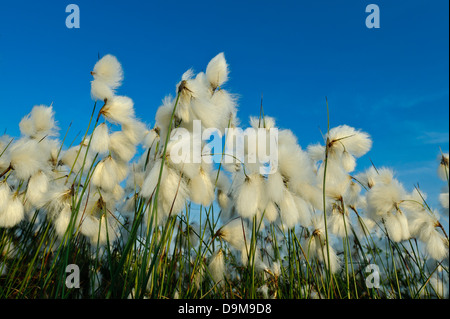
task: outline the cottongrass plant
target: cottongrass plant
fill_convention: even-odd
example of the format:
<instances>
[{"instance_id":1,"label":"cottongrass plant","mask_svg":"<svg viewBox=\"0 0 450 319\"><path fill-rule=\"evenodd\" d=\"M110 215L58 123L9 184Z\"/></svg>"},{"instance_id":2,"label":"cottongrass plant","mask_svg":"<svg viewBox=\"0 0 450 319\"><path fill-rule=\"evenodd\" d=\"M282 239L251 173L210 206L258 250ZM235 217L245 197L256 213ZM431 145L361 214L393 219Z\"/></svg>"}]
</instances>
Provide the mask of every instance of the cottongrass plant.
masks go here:
<instances>
[{"instance_id":1,"label":"cottongrass plant","mask_svg":"<svg viewBox=\"0 0 450 319\"><path fill-rule=\"evenodd\" d=\"M327 129L322 142L302 148L291 130L277 128L275 118L265 115L261 104L260 115L250 118L248 127L263 133L246 135L242 158L224 148L208 148L208 139L199 138L195 123L200 123L200 135L215 129L225 145L232 145L236 128L242 127L237 116L237 97L225 89L230 70L222 52L210 61L204 72L186 71L176 85L175 96L166 96L157 110L152 127L137 118L132 98L116 94L123 80L122 66L114 56L106 55L97 62L92 71L91 94L94 106L84 135L78 143L68 145L60 137L52 106L38 105L19 123L21 137L15 138L6 135L0 136L0 298L374 298L448 298L448 236L440 220L449 217L449 153L439 155L437 174L445 184L439 197L440 208L430 208L424 193L418 186L408 191L389 168L372 166L364 171L356 172L357 159L369 152L373 142L366 132L344 125ZM66 285L68 264L80 269L79 290ZM268 148L277 155L277 162L270 162L257 150ZM271 129L278 129L277 143L273 145L268 142ZM376 264L378 282L374 283L369 268ZM180 159L179 149L191 150ZM195 159L195 150L201 150L200 157ZM260 170L270 165L270 172Z\"/></svg>"}]
</instances>

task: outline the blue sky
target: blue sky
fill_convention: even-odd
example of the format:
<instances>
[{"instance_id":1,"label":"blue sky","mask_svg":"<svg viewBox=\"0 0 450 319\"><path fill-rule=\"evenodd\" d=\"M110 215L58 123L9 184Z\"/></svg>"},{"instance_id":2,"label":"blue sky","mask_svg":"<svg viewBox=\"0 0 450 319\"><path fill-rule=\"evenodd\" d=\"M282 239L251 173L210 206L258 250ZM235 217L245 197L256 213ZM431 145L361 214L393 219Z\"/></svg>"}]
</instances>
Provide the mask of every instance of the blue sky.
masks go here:
<instances>
[{"instance_id":1,"label":"blue sky","mask_svg":"<svg viewBox=\"0 0 450 319\"><path fill-rule=\"evenodd\" d=\"M59 0L55 1L3 1L0 5L0 130L14 136L19 135L18 122L35 104L53 104L62 135L73 121L68 140L85 130L93 105L90 95L90 72L99 55L110 53L117 56L124 68L125 80L118 93L132 98L135 102L136 113L142 120L152 124L156 110L165 94L175 94L175 86L184 71L192 67L197 72L205 69L209 60L220 52L224 52L231 70L227 89L239 95L239 118L246 124L249 115L258 115L260 100L263 93L265 114L276 117L279 127L292 129L303 148L322 139L320 131L326 131L326 96L329 102L331 126L345 124L367 131L373 138L374 143L371 152L359 160L357 170L370 167L370 159L378 166L391 166L409 191L417 182L429 196L430 203L437 205L436 197L444 184L436 177L437 159L440 149L448 153L449 143L449 7L448 0L424 1L321 1L150 1L115 1ZM372 2L380 6L380 29L367 29L365 7ZM76 3L80 9L80 29L66 29L66 5Z\"/></svg>"}]
</instances>

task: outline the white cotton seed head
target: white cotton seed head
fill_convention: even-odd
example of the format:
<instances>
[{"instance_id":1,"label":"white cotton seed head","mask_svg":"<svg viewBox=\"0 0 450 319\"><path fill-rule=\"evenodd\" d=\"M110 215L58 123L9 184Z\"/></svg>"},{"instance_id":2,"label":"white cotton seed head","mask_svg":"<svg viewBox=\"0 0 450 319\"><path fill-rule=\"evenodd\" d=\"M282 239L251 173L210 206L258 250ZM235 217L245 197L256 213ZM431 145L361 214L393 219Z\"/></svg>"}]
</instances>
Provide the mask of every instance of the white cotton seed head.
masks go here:
<instances>
[{"instance_id":1,"label":"white cotton seed head","mask_svg":"<svg viewBox=\"0 0 450 319\"><path fill-rule=\"evenodd\" d=\"M403 233L401 221L398 219L396 215L392 214L388 214L384 219L387 232L390 239L395 242L399 242L402 241L403 237Z\"/></svg>"},{"instance_id":2,"label":"white cotton seed head","mask_svg":"<svg viewBox=\"0 0 450 319\"><path fill-rule=\"evenodd\" d=\"M344 202L347 206L351 206L356 207L359 205L361 197L361 189L362 189L361 185L357 182L351 181L346 193L343 195Z\"/></svg>"},{"instance_id":3,"label":"white cotton seed head","mask_svg":"<svg viewBox=\"0 0 450 319\"><path fill-rule=\"evenodd\" d=\"M405 214L399 211L399 212L396 213L396 217L398 220L400 224L402 233L402 240L406 240L410 239L411 235L410 233L408 220Z\"/></svg>"},{"instance_id":4,"label":"white cotton seed head","mask_svg":"<svg viewBox=\"0 0 450 319\"><path fill-rule=\"evenodd\" d=\"M296 204L294 198L294 197L290 191L284 188L284 192L283 199L279 204L280 212L280 216L282 224L287 228L291 228L295 226L299 221L299 215Z\"/></svg>"},{"instance_id":5,"label":"white cotton seed head","mask_svg":"<svg viewBox=\"0 0 450 319\"><path fill-rule=\"evenodd\" d=\"M182 81L186 81L192 79L194 76L194 70L191 68L184 72L181 78Z\"/></svg>"},{"instance_id":6,"label":"white cotton seed head","mask_svg":"<svg viewBox=\"0 0 450 319\"><path fill-rule=\"evenodd\" d=\"M9 186L6 182L2 181L0 183L0 214L8 206L9 198L10 200L11 191Z\"/></svg>"},{"instance_id":7,"label":"white cotton seed head","mask_svg":"<svg viewBox=\"0 0 450 319\"><path fill-rule=\"evenodd\" d=\"M237 96L229 93L228 91L221 89L222 90L215 91L210 101L213 106L214 106L213 111L217 112L217 116L216 120L217 126L216 128L220 130L223 135L226 128L230 127L234 123L236 119L237 107Z\"/></svg>"},{"instance_id":8,"label":"white cotton seed head","mask_svg":"<svg viewBox=\"0 0 450 319\"><path fill-rule=\"evenodd\" d=\"M250 116L249 122L250 122L251 127L256 128L254 129L263 128L269 129L271 128L275 128L275 120L273 117L267 116L262 117Z\"/></svg>"},{"instance_id":9,"label":"white cotton seed head","mask_svg":"<svg viewBox=\"0 0 450 319\"><path fill-rule=\"evenodd\" d=\"M121 65L115 56L108 54L100 59L95 65L92 73L94 78L95 79L105 83L105 84L114 89L121 85L123 78L123 71Z\"/></svg>"},{"instance_id":10,"label":"white cotton seed head","mask_svg":"<svg viewBox=\"0 0 450 319\"><path fill-rule=\"evenodd\" d=\"M126 174L126 167L125 169L115 161L112 157L108 156L108 157L98 163L96 167L92 176L91 181L94 185L103 189L107 191L112 191L117 184L123 179Z\"/></svg>"},{"instance_id":11,"label":"white cotton seed head","mask_svg":"<svg viewBox=\"0 0 450 319\"><path fill-rule=\"evenodd\" d=\"M154 165L150 168L149 173L145 178L140 193L141 196L145 198L150 198L155 191L158 181L160 173L162 163L160 159L154 163ZM164 167L162 172L161 179L162 180L166 178L167 176L167 167Z\"/></svg>"},{"instance_id":12,"label":"white cotton seed head","mask_svg":"<svg viewBox=\"0 0 450 319\"><path fill-rule=\"evenodd\" d=\"M108 152L110 140L108 129L106 123L102 123L96 127L92 135L91 143L90 146L91 150L97 153L102 154Z\"/></svg>"},{"instance_id":13,"label":"white cotton seed head","mask_svg":"<svg viewBox=\"0 0 450 319\"><path fill-rule=\"evenodd\" d=\"M231 183L228 177L224 171L223 170L217 171L219 170L212 170L210 174L211 179L214 183L215 182L217 178L216 186L218 190L219 189L226 193L228 193L229 192L231 187Z\"/></svg>"},{"instance_id":14,"label":"white cotton seed head","mask_svg":"<svg viewBox=\"0 0 450 319\"><path fill-rule=\"evenodd\" d=\"M333 128L329 131L328 137L331 143L330 152L334 152L336 151L341 152L345 150L351 154L356 157L360 157L368 152L372 146L372 142L369 135L367 133L356 130L353 128L346 125L342 125L337 127Z\"/></svg>"},{"instance_id":15,"label":"white cotton seed head","mask_svg":"<svg viewBox=\"0 0 450 319\"><path fill-rule=\"evenodd\" d=\"M46 198L46 194L49 188L49 179L47 175L43 172L39 171L30 178L27 189L26 196L27 200L33 205L38 208L42 207L45 203Z\"/></svg>"},{"instance_id":16,"label":"white cotton seed head","mask_svg":"<svg viewBox=\"0 0 450 319\"><path fill-rule=\"evenodd\" d=\"M266 184L265 182L266 189L266 193L268 197L268 199L274 201L275 203L279 203L281 202L283 198L285 185L284 186L283 178L279 171L276 172L268 175L268 178Z\"/></svg>"},{"instance_id":17,"label":"white cotton seed head","mask_svg":"<svg viewBox=\"0 0 450 319\"><path fill-rule=\"evenodd\" d=\"M314 184L314 176L313 163L307 153L301 149L297 142L296 138L290 130L281 130L278 134L278 168L283 177L288 179L291 184L300 183L307 183Z\"/></svg>"},{"instance_id":18,"label":"white cotton seed head","mask_svg":"<svg viewBox=\"0 0 450 319\"><path fill-rule=\"evenodd\" d=\"M307 203L304 199L298 196L294 195L294 201L297 209L298 217L298 222L304 227L309 227L311 224L312 213L311 209L311 205Z\"/></svg>"},{"instance_id":19,"label":"white cotton seed head","mask_svg":"<svg viewBox=\"0 0 450 319\"><path fill-rule=\"evenodd\" d=\"M345 151L342 154L341 159L342 165L345 171L349 173L354 171L354 170L356 166L356 161L355 157L350 154L349 152Z\"/></svg>"},{"instance_id":20,"label":"white cotton seed head","mask_svg":"<svg viewBox=\"0 0 450 319\"><path fill-rule=\"evenodd\" d=\"M0 154L3 153L0 157L0 172L3 172L10 167L10 162L9 147L13 144L9 144L12 139L13 138L5 137L0 137Z\"/></svg>"},{"instance_id":21,"label":"white cotton seed head","mask_svg":"<svg viewBox=\"0 0 450 319\"><path fill-rule=\"evenodd\" d=\"M366 170L366 171L359 173L354 176L356 180L367 188L371 188L375 185L375 181L374 180L378 174L373 166L372 166Z\"/></svg>"},{"instance_id":22,"label":"white cotton seed head","mask_svg":"<svg viewBox=\"0 0 450 319\"><path fill-rule=\"evenodd\" d=\"M308 153L311 159L315 161L320 161L324 159L325 157L325 147L317 143L318 144L309 145L307 148Z\"/></svg>"},{"instance_id":23,"label":"white cotton seed head","mask_svg":"<svg viewBox=\"0 0 450 319\"><path fill-rule=\"evenodd\" d=\"M230 199L227 193L219 189L217 192L217 201L219 205L222 210L225 210L229 208L230 200Z\"/></svg>"},{"instance_id":24,"label":"white cotton seed head","mask_svg":"<svg viewBox=\"0 0 450 319\"><path fill-rule=\"evenodd\" d=\"M427 242L437 223L437 218L423 209L410 210L408 216L409 228L411 236L415 237L424 242Z\"/></svg>"},{"instance_id":25,"label":"white cotton seed head","mask_svg":"<svg viewBox=\"0 0 450 319\"><path fill-rule=\"evenodd\" d=\"M142 187L145 177L145 173L141 171L137 171L133 169L127 180L126 185L127 192L128 191L137 192L139 192Z\"/></svg>"},{"instance_id":26,"label":"white cotton seed head","mask_svg":"<svg viewBox=\"0 0 450 319\"><path fill-rule=\"evenodd\" d=\"M358 221L357 225L358 226L356 229L358 232L358 237L368 236L367 235L373 230L376 225L376 223L371 219L367 217L362 216L356 220Z\"/></svg>"},{"instance_id":27,"label":"white cotton seed head","mask_svg":"<svg viewBox=\"0 0 450 319\"><path fill-rule=\"evenodd\" d=\"M401 201L406 198L406 193L402 185L396 180L393 180L388 184L377 183L368 193L367 196L368 212L371 217L375 219L375 216L382 216L387 213L394 209L396 205L398 206Z\"/></svg>"},{"instance_id":28,"label":"white cotton seed head","mask_svg":"<svg viewBox=\"0 0 450 319\"><path fill-rule=\"evenodd\" d=\"M86 162L83 168L85 172L91 165L93 160L93 156L91 152L87 152L87 147L81 145L72 147L63 153L62 160L63 164L67 165L69 168L73 168L74 172L79 172L83 165L84 160L86 157Z\"/></svg>"},{"instance_id":29,"label":"white cotton seed head","mask_svg":"<svg viewBox=\"0 0 450 319\"><path fill-rule=\"evenodd\" d=\"M175 215L181 212L185 207L185 202L188 197L189 191L185 180L181 177L179 173L172 169L167 167L167 174L166 178L161 180L159 199L162 203L162 208L164 213L168 216L170 212L170 214Z\"/></svg>"},{"instance_id":30,"label":"white cotton seed head","mask_svg":"<svg viewBox=\"0 0 450 319\"><path fill-rule=\"evenodd\" d=\"M330 245L327 251L326 247L323 248L323 254L322 252L318 253L319 259L319 260L323 259L322 260L332 273L336 273L340 270L342 261L341 260L332 246ZM328 263L328 258L329 260L329 266ZM329 259L328 256L328 252L329 254Z\"/></svg>"},{"instance_id":31,"label":"white cotton seed head","mask_svg":"<svg viewBox=\"0 0 450 319\"><path fill-rule=\"evenodd\" d=\"M204 206L209 206L214 199L214 185L209 175L200 168L200 172L190 180L189 189L190 187L190 197L193 202L200 204Z\"/></svg>"},{"instance_id":32,"label":"white cotton seed head","mask_svg":"<svg viewBox=\"0 0 450 319\"><path fill-rule=\"evenodd\" d=\"M209 98L195 98L191 104L192 108L195 118L201 121L202 127L207 128L217 128L222 130L226 125L228 121L227 117L228 115L227 111L223 109L217 104L213 104Z\"/></svg>"},{"instance_id":33,"label":"white cotton seed head","mask_svg":"<svg viewBox=\"0 0 450 319\"><path fill-rule=\"evenodd\" d=\"M91 80L91 96L93 100L99 100L103 101L106 100L110 100L114 97L114 93L113 89L104 82L102 81L97 80L93 80L92 82Z\"/></svg>"},{"instance_id":34,"label":"white cotton seed head","mask_svg":"<svg viewBox=\"0 0 450 319\"><path fill-rule=\"evenodd\" d=\"M31 137L36 133L35 130L34 124L31 118L30 113L29 115L23 118L22 119L19 124L19 126L21 134L26 136Z\"/></svg>"},{"instance_id":35,"label":"white cotton seed head","mask_svg":"<svg viewBox=\"0 0 450 319\"><path fill-rule=\"evenodd\" d=\"M96 242L99 234L99 224L98 219L95 218L89 215L86 215L81 221L81 225L80 230L81 228L81 233L91 240L95 238Z\"/></svg>"},{"instance_id":36,"label":"white cotton seed head","mask_svg":"<svg viewBox=\"0 0 450 319\"><path fill-rule=\"evenodd\" d=\"M17 195L14 195L9 199L8 204L2 212L0 210L0 227L9 228L13 227L20 223L24 218L25 214L24 211L24 207L21 201Z\"/></svg>"},{"instance_id":37,"label":"white cotton seed head","mask_svg":"<svg viewBox=\"0 0 450 319\"><path fill-rule=\"evenodd\" d=\"M264 195L263 192L263 185L261 177L257 172L253 174L243 178L239 186L235 190L235 194L236 208L238 213L243 217L247 218L251 218L257 214L259 202Z\"/></svg>"},{"instance_id":38,"label":"white cotton seed head","mask_svg":"<svg viewBox=\"0 0 450 319\"><path fill-rule=\"evenodd\" d=\"M267 221L271 223L276 221L279 215L277 206L275 204L273 201L269 201L266 206L264 213L264 217Z\"/></svg>"},{"instance_id":39,"label":"white cotton seed head","mask_svg":"<svg viewBox=\"0 0 450 319\"><path fill-rule=\"evenodd\" d=\"M211 257L211 259L208 266L211 276L215 283L222 285L226 269L225 266L225 261L224 254L222 249L218 249Z\"/></svg>"},{"instance_id":40,"label":"white cotton seed head","mask_svg":"<svg viewBox=\"0 0 450 319\"><path fill-rule=\"evenodd\" d=\"M104 161L100 161L95 168L95 169L92 175L91 180L92 184L98 187L102 187L103 182L107 187L106 183L109 182L108 184L112 184L114 180L112 177L109 181L106 179L110 176L104 173Z\"/></svg>"},{"instance_id":41,"label":"white cotton seed head","mask_svg":"<svg viewBox=\"0 0 450 319\"><path fill-rule=\"evenodd\" d=\"M441 209L444 214L448 216L449 214L449 192L447 191L448 192L444 192L439 195L439 201L442 209Z\"/></svg>"},{"instance_id":42,"label":"white cotton seed head","mask_svg":"<svg viewBox=\"0 0 450 319\"><path fill-rule=\"evenodd\" d=\"M156 144L159 140L159 136L155 129L148 130L145 134L142 142L144 147L148 149L153 148L157 145Z\"/></svg>"},{"instance_id":43,"label":"white cotton seed head","mask_svg":"<svg viewBox=\"0 0 450 319\"><path fill-rule=\"evenodd\" d=\"M23 118L19 124L20 129L22 134L39 140L46 136L53 136L57 134L55 121L54 118L54 112L51 106L39 105L33 107L32 111L27 116Z\"/></svg>"},{"instance_id":44,"label":"white cotton seed head","mask_svg":"<svg viewBox=\"0 0 450 319\"><path fill-rule=\"evenodd\" d=\"M10 153L10 160L15 174L18 179L25 180L40 170L44 168L45 163L40 150L38 141L34 140L26 139L22 139L11 146Z\"/></svg>"},{"instance_id":45,"label":"white cotton seed head","mask_svg":"<svg viewBox=\"0 0 450 319\"><path fill-rule=\"evenodd\" d=\"M128 138L130 142L131 143L135 145L141 143L147 131L147 128L145 124L135 119L130 121L123 124L122 127L123 132Z\"/></svg>"},{"instance_id":46,"label":"white cotton seed head","mask_svg":"<svg viewBox=\"0 0 450 319\"><path fill-rule=\"evenodd\" d=\"M331 233L332 233L339 237L343 238L347 236L351 236L352 234L350 226L350 221L347 215L348 214L343 214L338 211L336 210L338 209L333 209L331 216L329 216L328 222L330 229Z\"/></svg>"},{"instance_id":47,"label":"white cotton seed head","mask_svg":"<svg viewBox=\"0 0 450 319\"><path fill-rule=\"evenodd\" d=\"M201 148L201 139L197 138L194 134L188 134L184 128L177 128L171 131L170 139L167 145L167 153L169 156L170 165L182 173L189 179L193 179L199 173L202 159L200 156Z\"/></svg>"},{"instance_id":48,"label":"white cotton seed head","mask_svg":"<svg viewBox=\"0 0 450 319\"><path fill-rule=\"evenodd\" d=\"M228 66L223 53L220 53L212 59L208 64L206 70L206 76L213 89L219 87L225 83L228 79L228 72L229 74Z\"/></svg>"},{"instance_id":49,"label":"white cotton seed head","mask_svg":"<svg viewBox=\"0 0 450 319\"><path fill-rule=\"evenodd\" d=\"M156 127L159 127L160 133L159 135L164 138L166 137L167 132L172 116L172 114L174 106L174 101L172 97L171 96L167 96L163 99L161 107L160 105L158 109L157 109L155 117L155 123Z\"/></svg>"},{"instance_id":50,"label":"white cotton seed head","mask_svg":"<svg viewBox=\"0 0 450 319\"><path fill-rule=\"evenodd\" d=\"M438 167L438 175L441 180L446 181L448 180L449 176L449 153L444 153L438 157L438 159L440 163Z\"/></svg>"},{"instance_id":51,"label":"white cotton seed head","mask_svg":"<svg viewBox=\"0 0 450 319\"><path fill-rule=\"evenodd\" d=\"M89 225L90 229L89 230L90 234L85 234L89 239L92 246L95 247L98 245L103 245L107 244L107 242L111 243L115 240L117 236L116 225L117 224L114 218L108 218L107 221L104 215L99 219L88 216L83 222L82 226ZM83 228L82 231L83 234Z\"/></svg>"},{"instance_id":52,"label":"white cotton seed head","mask_svg":"<svg viewBox=\"0 0 450 319\"><path fill-rule=\"evenodd\" d=\"M177 84L177 92L181 90L180 94L179 104L185 104L187 108L192 100L209 98L212 92L209 84L204 73L200 71L195 78L191 78L186 80L182 80L181 82Z\"/></svg>"},{"instance_id":53,"label":"white cotton seed head","mask_svg":"<svg viewBox=\"0 0 450 319\"><path fill-rule=\"evenodd\" d=\"M229 243L233 248L240 250L245 247L246 241L250 239L248 230L243 222L241 218L237 218L228 222L228 223L221 227L218 233L220 237Z\"/></svg>"},{"instance_id":54,"label":"white cotton seed head","mask_svg":"<svg viewBox=\"0 0 450 319\"><path fill-rule=\"evenodd\" d=\"M348 174L339 163L331 161L327 163L326 172L324 163L320 165L317 175L317 183L322 190L323 188L323 181L325 177L325 189L326 195L334 199L338 199L344 196L348 190L351 182L351 178Z\"/></svg>"},{"instance_id":55,"label":"white cotton seed head","mask_svg":"<svg viewBox=\"0 0 450 319\"><path fill-rule=\"evenodd\" d=\"M40 106L34 106L31 112L31 117L33 121L34 127L37 133L39 133L51 136L55 134L54 129L55 128L54 113L52 106L38 105Z\"/></svg>"},{"instance_id":56,"label":"white cotton seed head","mask_svg":"<svg viewBox=\"0 0 450 319\"><path fill-rule=\"evenodd\" d=\"M124 162L130 161L134 156L136 152L136 147L122 131L116 131L110 135L109 148L113 155L118 158Z\"/></svg>"},{"instance_id":57,"label":"white cotton seed head","mask_svg":"<svg viewBox=\"0 0 450 319\"><path fill-rule=\"evenodd\" d=\"M330 269L333 274L340 270L341 265L342 261L341 260L334 249L331 245L327 245L324 233L323 226L323 220L318 216L315 218L313 218L313 225L317 224L315 229L312 235L306 239L303 245L305 247L305 251L309 259L317 258L318 260L326 265L326 267ZM329 258L327 257L329 252Z\"/></svg>"},{"instance_id":58,"label":"white cotton seed head","mask_svg":"<svg viewBox=\"0 0 450 319\"><path fill-rule=\"evenodd\" d=\"M70 205L65 205L63 209L56 218L54 222L55 229L57 234L62 237L66 232L68 228L70 222L71 216L71 209Z\"/></svg>"},{"instance_id":59,"label":"white cotton seed head","mask_svg":"<svg viewBox=\"0 0 450 319\"><path fill-rule=\"evenodd\" d=\"M133 101L129 97L123 96L115 96L112 98L108 99L106 104L102 108L100 112L109 120L115 123L123 124L127 124L134 120L135 115L134 110L134 105Z\"/></svg>"},{"instance_id":60,"label":"white cotton seed head","mask_svg":"<svg viewBox=\"0 0 450 319\"><path fill-rule=\"evenodd\" d=\"M391 183L394 179L394 174L392 170L388 168L383 167L376 170L376 174L373 177L375 181L375 184L382 183L387 184Z\"/></svg>"},{"instance_id":61,"label":"white cotton seed head","mask_svg":"<svg viewBox=\"0 0 450 319\"><path fill-rule=\"evenodd\" d=\"M437 260L441 260L448 256L449 252L449 243L447 239L440 233L436 230L431 233L431 235L426 243L426 249L428 253L433 259Z\"/></svg>"}]
</instances>

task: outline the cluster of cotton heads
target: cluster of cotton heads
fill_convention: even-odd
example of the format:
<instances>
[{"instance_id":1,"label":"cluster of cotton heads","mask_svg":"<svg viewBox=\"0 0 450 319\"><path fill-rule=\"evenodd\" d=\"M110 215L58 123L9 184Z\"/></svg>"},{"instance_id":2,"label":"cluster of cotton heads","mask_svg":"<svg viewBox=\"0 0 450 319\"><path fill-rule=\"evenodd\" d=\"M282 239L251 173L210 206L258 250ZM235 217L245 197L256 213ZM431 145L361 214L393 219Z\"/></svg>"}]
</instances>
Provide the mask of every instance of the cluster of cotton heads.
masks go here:
<instances>
[{"instance_id":1,"label":"cluster of cotton heads","mask_svg":"<svg viewBox=\"0 0 450 319\"><path fill-rule=\"evenodd\" d=\"M96 63L92 71L91 95L100 109L92 132L77 145L65 149L57 138L58 131L51 106L37 105L20 123L21 137L17 140L5 135L0 138L0 227L11 228L37 213L41 221L48 218L52 221L58 235L63 238L73 220L73 231L86 235L93 245L102 245L120 238L122 231L136 216L138 202L144 203L142 224L161 226L171 217L185 213L192 202L202 210L207 207L220 207L220 224L209 240L228 244L232 253L240 254L243 265L248 264L250 251L258 269L276 277L283 265L268 252L269 247L251 246L252 229L269 240L274 235L270 230L272 225L281 233L293 232L299 236L307 259L317 261L333 272L338 272L343 264L338 252L340 240L359 234L380 233L396 243L415 238L423 243L427 254L437 260L448 258L448 239L439 221L439 212L430 210L426 204L424 195L418 188L408 193L389 168L371 168L355 175L356 161L370 150L373 142L367 133L346 125L337 126L327 131L323 142L302 148L291 130L277 128L274 118L268 116L250 117L249 127L264 133L246 135L243 158L237 158L232 154L222 154L220 166L212 161L211 150L204 147L208 142L195 134L195 123L201 121L200 134L214 128L230 144L235 137L229 129L239 127L236 96L224 88L229 77L229 66L221 52L208 63L206 71L196 74L190 69L184 73L175 88L175 97L167 96L156 111L153 129L136 118L133 101L129 97L115 95L123 80L122 66L113 55L106 55ZM208 271L216 283L223 282L227 268L224 247L211 253ZM441 212L448 215L448 153L440 157L438 176L447 183L440 196ZM181 144L191 150L181 161L173 156ZM276 156L277 161L268 161L257 151L261 148ZM191 245L198 243L198 231L189 232ZM276 143L270 143L270 131L277 129ZM195 150L201 150L200 160L194 160ZM261 172L263 165L270 166L270 172Z\"/></svg>"},{"instance_id":2,"label":"cluster of cotton heads","mask_svg":"<svg viewBox=\"0 0 450 319\"><path fill-rule=\"evenodd\" d=\"M149 131L144 124L135 118L133 103L128 97L115 95L115 90L120 86L123 76L121 65L114 56L107 55L96 63L93 71L92 96L102 104L93 133L84 137L78 145L65 149L57 138L58 132L52 106L36 105L27 116L23 118L19 125L22 136L17 141L7 136L2 136L0 146L2 150L0 169L2 176L0 183L0 227L14 227L24 220L31 220L34 214L38 214L37 224L48 218L54 223L56 233L62 238L68 230L70 221L74 220L72 230L85 235L93 245L104 245L109 239L112 243L119 233L119 225L123 219L116 209L122 204L126 191L122 183L129 174L129 162L135 155L137 146ZM102 119L106 120L99 124Z\"/></svg>"}]
</instances>

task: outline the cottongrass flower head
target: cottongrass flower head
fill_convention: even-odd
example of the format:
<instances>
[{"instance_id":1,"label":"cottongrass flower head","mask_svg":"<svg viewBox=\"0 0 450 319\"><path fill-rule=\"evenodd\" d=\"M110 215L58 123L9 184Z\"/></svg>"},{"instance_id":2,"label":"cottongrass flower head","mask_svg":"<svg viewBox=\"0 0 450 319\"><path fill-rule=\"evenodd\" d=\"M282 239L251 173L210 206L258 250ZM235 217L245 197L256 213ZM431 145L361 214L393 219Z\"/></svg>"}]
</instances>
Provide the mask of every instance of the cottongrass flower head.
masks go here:
<instances>
[{"instance_id":1,"label":"cottongrass flower head","mask_svg":"<svg viewBox=\"0 0 450 319\"><path fill-rule=\"evenodd\" d=\"M33 107L32 111L27 116L23 118L19 124L19 127L22 134L31 138L39 140L47 136L53 136L57 135L57 130L56 123L54 119L54 112L52 106L39 105Z\"/></svg>"},{"instance_id":2,"label":"cottongrass flower head","mask_svg":"<svg viewBox=\"0 0 450 319\"><path fill-rule=\"evenodd\" d=\"M242 250L245 249L247 243L250 239L250 234L242 219L240 218L236 218L231 220L220 228L217 232L215 236L226 241L234 248L238 250Z\"/></svg>"},{"instance_id":3,"label":"cottongrass flower head","mask_svg":"<svg viewBox=\"0 0 450 319\"><path fill-rule=\"evenodd\" d=\"M444 181L448 181L449 179L449 154L447 153L443 153L437 158L439 159L438 174L439 178Z\"/></svg>"},{"instance_id":4,"label":"cottongrass flower head","mask_svg":"<svg viewBox=\"0 0 450 319\"><path fill-rule=\"evenodd\" d=\"M95 65L91 73L95 79L103 82L109 86L114 89L121 85L123 78L123 71L120 63L115 56L108 54L100 59Z\"/></svg>"},{"instance_id":5,"label":"cottongrass flower head","mask_svg":"<svg viewBox=\"0 0 450 319\"><path fill-rule=\"evenodd\" d=\"M120 86L123 79L123 71L121 66L117 59L113 56L108 54L98 61L94 67L93 71L91 73L95 79L91 83L91 95L93 99L105 101L111 99L115 93L115 89Z\"/></svg>"}]
</instances>

